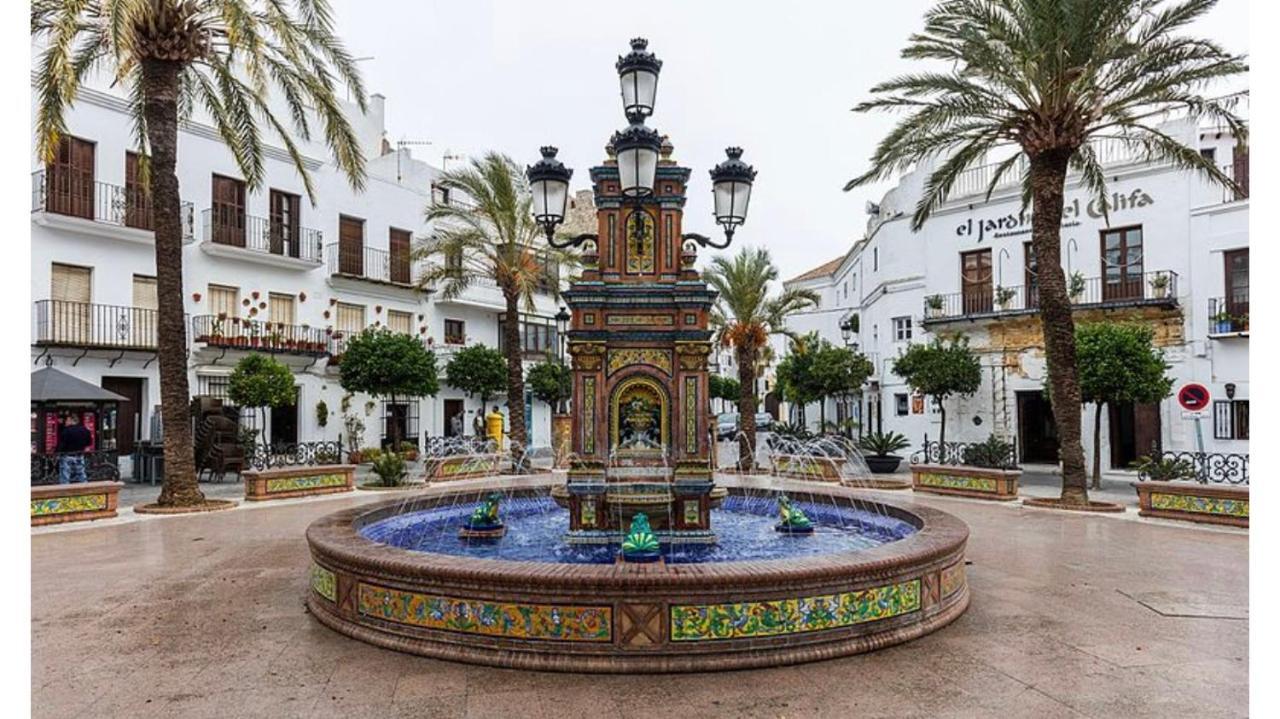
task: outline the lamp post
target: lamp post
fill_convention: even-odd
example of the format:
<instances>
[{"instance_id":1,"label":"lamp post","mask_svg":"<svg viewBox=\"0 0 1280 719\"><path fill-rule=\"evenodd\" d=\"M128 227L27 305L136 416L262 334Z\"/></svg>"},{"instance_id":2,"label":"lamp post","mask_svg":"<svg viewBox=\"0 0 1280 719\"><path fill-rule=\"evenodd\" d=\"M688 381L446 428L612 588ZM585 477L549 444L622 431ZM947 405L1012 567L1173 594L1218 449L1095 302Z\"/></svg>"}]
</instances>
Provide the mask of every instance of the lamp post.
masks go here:
<instances>
[{"instance_id":1,"label":"lamp post","mask_svg":"<svg viewBox=\"0 0 1280 719\"><path fill-rule=\"evenodd\" d=\"M565 352L568 326L570 319L570 314L565 306L561 306L559 311L555 316L557 332L558 348L558 357L559 363L562 368L565 366ZM564 399L562 395L558 401L557 412L563 414L565 411Z\"/></svg>"}]
</instances>

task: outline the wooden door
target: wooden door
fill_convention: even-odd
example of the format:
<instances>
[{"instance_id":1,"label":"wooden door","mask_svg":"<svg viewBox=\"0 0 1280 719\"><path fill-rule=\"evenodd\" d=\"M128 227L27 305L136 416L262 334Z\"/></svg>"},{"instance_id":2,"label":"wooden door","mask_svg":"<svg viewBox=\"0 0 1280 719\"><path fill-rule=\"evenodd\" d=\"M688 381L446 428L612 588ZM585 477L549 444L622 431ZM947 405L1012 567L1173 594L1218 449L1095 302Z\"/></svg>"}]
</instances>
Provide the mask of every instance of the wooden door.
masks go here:
<instances>
[{"instance_id":1,"label":"wooden door","mask_svg":"<svg viewBox=\"0 0 1280 719\"><path fill-rule=\"evenodd\" d=\"M358 218L341 216L339 220L339 273L360 277L364 275L364 221Z\"/></svg>"},{"instance_id":2,"label":"wooden door","mask_svg":"<svg viewBox=\"0 0 1280 719\"><path fill-rule=\"evenodd\" d=\"M141 177L140 157L137 153L126 152L125 171L124 224L129 227L150 230L154 229L152 222L152 214L149 196Z\"/></svg>"},{"instance_id":3,"label":"wooden door","mask_svg":"<svg viewBox=\"0 0 1280 719\"><path fill-rule=\"evenodd\" d=\"M1161 421L1158 403L1152 403L1135 405L1131 403L1108 404L1111 465L1112 469L1131 469L1133 464L1139 457L1148 455L1155 456L1161 451Z\"/></svg>"},{"instance_id":4,"label":"wooden door","mask_svg":"<svg viewBox=\"0 0 1280 719\"><path fill-rule=\"evenodd\" d=\"M1226 310L1234 318L1245 317L1249 312L1249 248L1243 248L1224 252L1225 281L1224 281Z\"/></svg>"},{"instance_id":5,"label":"wooden door","mask_svg":"<svg viewBox=\"0 0 1280 719\"><path fill-rule=\"evenodd\" d=\"M300 231L299 218L300 196L272 189L269 195L269 251L274 254L300 257Z\"/></svg>"},{"instance_id":6,"label":"wooden door","mask_svg":"<svg viewBox=\"0 0 1280 719\"><path fill-rule=\"evenodd\" d=\"M136 440L141 437L142 379L130 377L102 377L102 389L124 396L126 400L117 404L116 427L116 448L121 455L133 453Z\"/></svg>"},{"instance_id":7,"label":"wooden door","mask_svg":"<svg viewBox=\"0 0 1280 719\"><path fill-rule=\"evenodd\" d=\"M60 142L56 152L54 162L48 166L46 176L46 211L88 219L95 219L95 147L93 142L65 135Z\"/></svg>"},{"instance_id":8,"label":"wooden door","mask_svg":"<svg viewBox=\"0 0 1280 719\"><path fill-rule=\"evenodd\" d=\"M212 178L212 205L211 210L212 242L240 247L246 247L245 184L240 180L214 174Z\"/></svg>"},{"instance_id":9,"label":"wooden door","mask_svg":"<svg viewBox=\"0 0 1280 719\"><path fill-rule=\"evenodd\" d=\"M410 269L411 265L410 258L411 234L407 231L391 228L389 244L390 250L390 281L399 284L410 284Z\"/></svg>"},{"instance_id":10,"label":"wooden door","mask_svg":"<svg viewBox=\"0 0 1280 719\"><path fill-rule=\"evenodd\" d=\"M1142 299L1144 295L1143 274L1143 239L1141 226L1101 231L1101 253L1102 259L1101 274L1103 279L1102 296L1103 301Z\"/></svg>"},{"instance_id":11,"label":"wooden door","mask_svg":"<svg viewBox=\"0 0 1280 719\"><path fill-rule=\"evenodd\" d=\"M52 342L64 344L83 345L91 341L91 317L92 268L53 263L51 270L51 289L47 333Z\"/></svg>"},{"instance_id":12,"label":"wooden door","mask_svg":"<svg viewBox=\"0 0 1280 719\"><path fill-rule=\"evenodd\" d=\"M961 253L961 266L962 306L965 314L974 314L991 312L993 307L992 263L990 248Z\"/></svg>"},{"instance_id":13,"label":"wooden door","mask_svg":"<svg viewBox=\"0 0 1280 719\"><path fill-rule=\"evenodd\" d=\"M1025 304L1023 306L1028 309L1038 308L1038 275L1036 258L1032 242L1028 241L1023 243L1024 257L1024 280L1023 291Z\"/></svg>"},{"instance_id":14,"label":"wooden door","mask_svg":"<svg viewBox=\"0 0 1280 719\"><path fill-rule=\"evenodd\" d=\"M1022 462L1056 464L1059 460L1059 443L1054 420L1049 401L1041 391L1016 392L1017 399L1019 448Z\"/></svg>"}]
</instances>

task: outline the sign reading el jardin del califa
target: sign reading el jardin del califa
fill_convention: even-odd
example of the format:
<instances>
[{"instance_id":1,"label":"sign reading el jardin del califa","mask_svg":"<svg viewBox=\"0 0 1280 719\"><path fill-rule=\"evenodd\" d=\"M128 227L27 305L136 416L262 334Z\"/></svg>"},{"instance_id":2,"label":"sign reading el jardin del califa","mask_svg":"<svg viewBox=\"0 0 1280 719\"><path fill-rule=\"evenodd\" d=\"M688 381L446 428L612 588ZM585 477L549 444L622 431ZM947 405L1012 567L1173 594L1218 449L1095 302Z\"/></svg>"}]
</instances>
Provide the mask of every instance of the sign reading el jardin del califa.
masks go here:
<instances>
[{"instance_id":1,"label":"sign reading el jardin del califa","mask_svg":"<svg viewBox=\"0 0 1280 719\"><path fill-rule=\"evenodd\" d=\"M1155 200L1145 191L1138 187L1128 193L1114 192L1105 203L1101 199L1083 200L1077 197L1064 203L1062 227L1078 227L1082 212L1090 218L1099 219L1155 204ZM1029 233L1031 229L1031 212L1013 212L997 217L981 219L969 218L955 228L956 237L976 237L979 243L990 237L995 239Z\"/></svg>"}]
</instances>

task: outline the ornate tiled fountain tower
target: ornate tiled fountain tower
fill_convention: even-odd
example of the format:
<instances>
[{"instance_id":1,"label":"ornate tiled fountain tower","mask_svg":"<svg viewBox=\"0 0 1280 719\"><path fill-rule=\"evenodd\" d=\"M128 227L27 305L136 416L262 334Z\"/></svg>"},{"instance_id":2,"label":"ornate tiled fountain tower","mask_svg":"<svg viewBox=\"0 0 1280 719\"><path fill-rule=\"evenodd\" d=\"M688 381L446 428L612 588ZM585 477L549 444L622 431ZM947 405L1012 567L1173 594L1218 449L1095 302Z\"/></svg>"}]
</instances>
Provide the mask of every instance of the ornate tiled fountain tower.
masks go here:
<instances>
[{"instance_id":1,"label":"ornate tiled fountain tower","mask_svg":"<svg viewBox=\"0 0 1280 719\"><path fill-rule=\"evenodd\" d=\"M651 196L627 199L621 194L618 164L613 157L591 170L598 220L598 244L585 252L582 276L564 295L573 313L568 343L573 373L573 453L567 488L571 514L570 541L616 541L636 511L645 511L658 535L682 541L714 541L709 522L713 488L710 461L707 358L711 348L708 315L715 296L693 267L696 252L682 243L682 217L690 171L671 160L672 146L664 141Z\"/></svg>"}]
</instances>

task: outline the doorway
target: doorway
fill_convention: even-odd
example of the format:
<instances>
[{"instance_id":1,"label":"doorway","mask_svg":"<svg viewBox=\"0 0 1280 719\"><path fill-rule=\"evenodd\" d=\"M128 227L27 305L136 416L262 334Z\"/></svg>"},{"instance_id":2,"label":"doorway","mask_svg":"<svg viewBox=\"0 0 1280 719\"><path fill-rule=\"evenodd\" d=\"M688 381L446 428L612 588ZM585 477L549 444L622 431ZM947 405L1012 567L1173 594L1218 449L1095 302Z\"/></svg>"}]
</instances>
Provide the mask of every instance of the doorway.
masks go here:
<instances>
[{"instance_id":1,"label":"doorway","mask_svg":"<svg viewBox=\"0 0 1280 719\"><path fill-rule=\"evenodd\" d=\"M126 400L118 404L116 427L117 449L120 455L131 454L134 450L136 440L141 438L141 412L143 397L143 379L131 377L102 377L102 389L124 396Z\"/></svg>"},{"instance_id":2,"label":"doorway","mask_svg":"<svg viewBox=\"0 0 1280 719\"><path fill-rule=\"evenodd\" d=\"M1127 403L1108 404L1108 413L1110 429L1109 438L1112 469L1128 470L1140 456L1149 455L1156 456L1161 450L1161 421L1158 403L1137 404Z\"/></svg>"},{"instance_id":3,"label":"doorway","mask_svg":"<svg viewBox=\"0 0 1280 719\"><path fill-rule=\"evenodd\" d=\"M1028 463L1057 464L1059 460L1059 443L1050 402L1041 391L1020 391L1016 393L1018 420L1019 451L1022 461Z\"/></svg>"},{"instance_id":4,"label":"doorway","mask_svg":"<svg viewBox=\"0 0 1280 719\"><path fill-rule=\"evenodd\" d=\"M464 436L465 431L465 404L463 399L444 399L444 437Z\"/></svg>"},{"instance_id":5,"label":"doorway","mask_svg":"<svg viewBox=\"0 0 1280 719\"><path fill-rule=\"evenodd\" d=\"M300 388L295 387L295 399L292 405L272 407L270 411L270 442L272 446L297 444L298 440L298 410L300 395Z\"/></svg>"}]
</instances>

